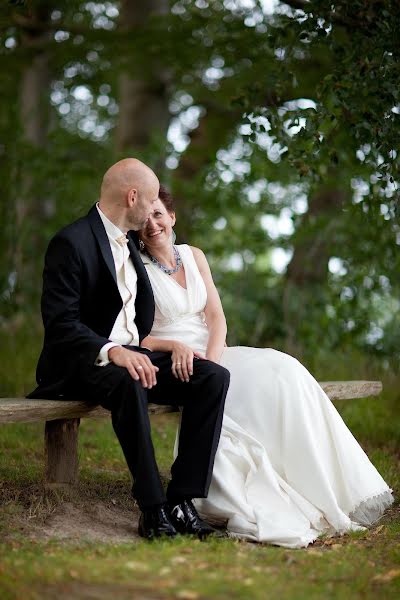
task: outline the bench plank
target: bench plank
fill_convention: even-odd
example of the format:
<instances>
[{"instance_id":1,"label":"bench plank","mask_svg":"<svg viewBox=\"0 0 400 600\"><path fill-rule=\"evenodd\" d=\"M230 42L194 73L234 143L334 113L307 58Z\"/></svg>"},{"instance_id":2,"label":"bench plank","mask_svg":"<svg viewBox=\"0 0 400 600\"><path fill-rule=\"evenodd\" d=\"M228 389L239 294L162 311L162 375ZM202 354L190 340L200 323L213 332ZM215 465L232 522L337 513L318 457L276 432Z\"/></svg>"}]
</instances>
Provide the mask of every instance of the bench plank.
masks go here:
<instances>
[{"instance_id":1,"label":"bench plank","mask_svg":"<svg viewBox=\"0 0 400 600\"><path fill-rule=\"evenodd\" d=\"M0 423L47 421L62 419L73 419L85 417L101 417L110 416L110 412L97 405L90 404L80 400L49 400L18 398L1 398L0 403ZM320 382L320 384L331 400L341 400L359 398L370 396L377 396L382 390L382 383L378 381L335 381L333 382ZM173 412L178 410L174 407L149 404L149 414Z\"/></svg>"},{"instance_id":2,"label":"bench plank","mask_svg":"<svg viewBox=\"0 0 400 600\"><path fill-rule=\"evenodd\" d=\"M98 405L92 405L84 401L76 400L50 400L18 398L6 399L0 398L0 423L30 422L41 421L50 421L59 419L86 418L110 417L110 412ZM178 410L174 407L149 404L149 414L173 412Z\"/></svg>"},{"instance_id":3,"label":"bench plank","mask_svg":"<svg viewBox=\"0 0 400 600\"><path fill-rule=\"evenodd\" d=\"M343 400L361 398L372 396L378 396L382 391L383 386L381 381L368 381L362 380L358 381L342 381L320 382L320 385L331 400Z\"/></svg>"},{"instance_id":4,"label":"bench plank","mask_svg":"<svg viewBox=\"0 0 400 600\"><path fill-rule=\"evenodd\" d=\"M81 400L72 401L68 400L47 400L19 398L0 398L0 423L46 421L45 428L45 452L46 462L45 485L49 487L68 487L76 483L78 479L78 440L80 417L110 417L110 412L100 407ZM341 382L321 382L320 384L331 400L349 399L377 395L382 391L382 383L378 381L343 381ZM177 411L177 407L149 404L149 412L153 414Z\"/></svg>"}]
</instances>

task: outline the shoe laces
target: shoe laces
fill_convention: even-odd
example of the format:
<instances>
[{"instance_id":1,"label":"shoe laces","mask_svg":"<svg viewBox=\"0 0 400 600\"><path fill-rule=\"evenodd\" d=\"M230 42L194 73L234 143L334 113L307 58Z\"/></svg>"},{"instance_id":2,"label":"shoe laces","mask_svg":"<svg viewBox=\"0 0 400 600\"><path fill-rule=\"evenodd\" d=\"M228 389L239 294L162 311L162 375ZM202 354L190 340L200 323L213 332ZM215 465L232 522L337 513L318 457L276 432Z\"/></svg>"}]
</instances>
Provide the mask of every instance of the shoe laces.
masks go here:
<instances>
[{"instance_id":1,"label":"shoe laces","mask_svg":"<svg viewBox=\"0 0 400 600\"><path fill-rule=\"evenodd\" d=\"M169 520L168 513L167 515L166 507L163 505L159 507L157 512L158 512L159 517L163 518L165 520Z\"/></svg>"},{"instance_id":2,"label":"shoe laces","mask_svg":"<svg viewBox=\"0 0 400 600\"><path fill-rule=\"evenodd\" d=\"M185 500L183 504L184 504L189 518L191 520L200 518L191 500Z\"/></svg>"},{"instance_id":3,"label":"shoe laces","mask_svg":"<svg viewBox=\"0 0 400 600\"><path fill-rule=\"evenodd\" d=\"M176 504L171 510L171 514L173 514L176 519L181 520L185 520L185 514L183 510L182 509L182 504Z\"/></svg>"}]
</instances>

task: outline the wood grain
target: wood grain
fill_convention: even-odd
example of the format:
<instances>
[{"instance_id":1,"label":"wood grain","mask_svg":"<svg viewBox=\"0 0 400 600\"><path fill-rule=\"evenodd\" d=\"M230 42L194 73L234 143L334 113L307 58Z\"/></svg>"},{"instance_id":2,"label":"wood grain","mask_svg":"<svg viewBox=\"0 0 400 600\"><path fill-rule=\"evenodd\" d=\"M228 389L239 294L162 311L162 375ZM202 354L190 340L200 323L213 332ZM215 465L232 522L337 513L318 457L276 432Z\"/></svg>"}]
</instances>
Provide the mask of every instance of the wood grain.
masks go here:
<instances>
[{"instance_id":1,"label":"wood grain","mask_svg":"<svg viewBox=\"0 0 400 600\"><path fill-rule=\"evenodd\" d=\"M68 485L75 484L78 478L78 447L79 419L59 419L45 422L45 455L46 465L45 480L47 484Z\"/></svg>"},{"instance_id":2,"label":"wood grain","mask_svg":"<svg viewBox=\"0 0 400 600\"><path fill-rule=\"evenodd\" d=\"M94 418L110 416L110 412L99 406L88 403L82 400L44 400L38 399L34 400L23 398L1 398L0 403L0 423L28 422L41 421L50 421L60 419L89 418ZM331 400L344 400L378 395L382 390L382 383L378 381L334 381L319 383ZM164 406L149 404L149 414L175 412L178 408L170 406Z\"/></svg>"}]
</instances>

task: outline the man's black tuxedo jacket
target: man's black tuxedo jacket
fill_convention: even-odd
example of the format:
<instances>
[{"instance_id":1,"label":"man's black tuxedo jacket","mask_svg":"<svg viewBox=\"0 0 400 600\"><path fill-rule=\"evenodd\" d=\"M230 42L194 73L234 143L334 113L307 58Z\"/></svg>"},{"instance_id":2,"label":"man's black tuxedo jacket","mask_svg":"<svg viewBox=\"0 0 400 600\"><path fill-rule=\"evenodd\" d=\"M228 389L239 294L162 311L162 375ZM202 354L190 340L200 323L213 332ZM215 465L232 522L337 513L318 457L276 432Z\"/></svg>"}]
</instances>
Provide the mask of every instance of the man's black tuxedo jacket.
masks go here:
<instances>
[{"instance_id":1,"label":"man's black tuxedo jacket","mask_svg":"<svg viewBox=\"0 0 400 600\"><path fill-rule=\"evenodd\" d=\"M88 215L69 225L56 234L49 243L45 259L41 308L45 331L44 344L37 368L37 387L28 397L51 398L75 396L80 392L73 387L81 367L93 365L103 345L110 341L108 337L122 306L122 300L118 290L113 256L106 232L96 206L92 206ZM150 332L154 317L154 299L149 280L137 249L137 234L129 231L129 251L137 273L136 323L141 341Z\"/></svg>"}]
</instances>

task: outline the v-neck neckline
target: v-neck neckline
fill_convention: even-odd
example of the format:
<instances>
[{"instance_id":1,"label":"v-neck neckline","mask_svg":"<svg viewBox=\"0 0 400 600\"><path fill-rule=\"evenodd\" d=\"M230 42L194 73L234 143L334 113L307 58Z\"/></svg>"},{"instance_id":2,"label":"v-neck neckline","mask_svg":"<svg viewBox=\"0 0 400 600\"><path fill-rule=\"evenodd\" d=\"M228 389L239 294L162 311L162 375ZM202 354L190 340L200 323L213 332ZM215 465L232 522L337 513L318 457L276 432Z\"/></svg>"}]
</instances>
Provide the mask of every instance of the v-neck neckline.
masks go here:
<instances>
[{"instance_id":1,"label":"v-neck neckline","mask_svg":"<svg viewBox=\"0 0 400 600\"><path fill-rule=\"evenodd\" d=\"M181 252L182 264L183 269L184 267L185 275L186 287L184 287L176 281L176 280L166 273L155 264L149 259L149 263L144 263L148 265L151 267L153 267L155 272L160 272L174 282L175 285L179 287L182 291L188 292L189 282L188 284L187 271L184 257Z\"/></svg>"},{"instance_id":2,"label":"v-neck neckline","mask_svg":"<svg viewBox=\"0 0 400 600\"><path fill-rule=\"evenodd\" d=\"M183 267L185 271L185 275L186 287L184 287L180 284L172 277L166 273L164 271L164 274L178 286L178 287L187 292L188 290L188 280L187 280L185 267L182 258L182 267Z\"/></svg>"}]
</instances>

